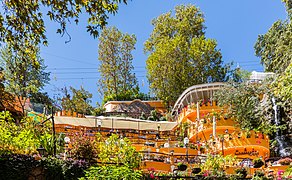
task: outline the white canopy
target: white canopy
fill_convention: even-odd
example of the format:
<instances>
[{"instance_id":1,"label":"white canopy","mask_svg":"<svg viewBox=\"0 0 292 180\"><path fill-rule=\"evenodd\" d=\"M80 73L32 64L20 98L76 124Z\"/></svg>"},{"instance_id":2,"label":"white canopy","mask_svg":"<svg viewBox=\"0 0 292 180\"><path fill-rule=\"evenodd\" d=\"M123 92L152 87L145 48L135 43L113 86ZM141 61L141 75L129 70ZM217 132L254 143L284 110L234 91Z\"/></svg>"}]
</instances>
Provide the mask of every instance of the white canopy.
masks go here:
<instances>
[{"instance_id":1,"label":"white canopy","mask_svg":"<svg viewBox=\"0 0 292 180\"><path fill-rule=\"evenodd\" d=\"M81 118L73 117L60 116L56 116L54 117L55 121L55 124L65 124L75 126L96 127L98 127L98 121L102 122L101 123L101 128L118 129L123 129L144 130L156 130L165 131L169 131L173 129L177 124L176 122L160 121L153 121L143 120L125 117L106 117L102 116L96 117Z\"/></svg>"}]
</instances>

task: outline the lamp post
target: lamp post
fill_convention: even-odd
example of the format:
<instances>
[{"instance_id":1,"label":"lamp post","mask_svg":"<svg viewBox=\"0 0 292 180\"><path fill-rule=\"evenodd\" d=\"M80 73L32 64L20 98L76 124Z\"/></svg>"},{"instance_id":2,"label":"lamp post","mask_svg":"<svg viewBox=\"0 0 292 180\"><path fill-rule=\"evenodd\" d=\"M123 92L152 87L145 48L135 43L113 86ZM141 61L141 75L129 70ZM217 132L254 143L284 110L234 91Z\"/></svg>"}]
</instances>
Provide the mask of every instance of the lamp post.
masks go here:
<instances>
[{"instance_id":1,"label":"lamp post","mask_svg":"<svg viewBox=\"0 0 292 180\"><path fill-rule=\"evenodd\" d=\"M102 123L101 119L97 119L98 131L100 133Z\"/></svg>"},{"instance_id":2,"label":"lamp post","mask_svg":"<svg viewBox=\"0 0 292 180\"><path fill-rule=\"evenodd\" d=\"M160 133L160 123L158 123L157 127L158 131L158 136Z\"/></svg>"},{"instance_id":3,"label":"lamp post","mask_svg":"<svg viewBox=\"0 0 292 180\"><path fill-rule=\"evenodd\" d=\"M42 147L42 145L38 148L37 149L37 150L41 156L44 156L46 152L45 148Z\"/></svg>"},{"instance_id":4,"label":"lamp post","mask_svg":"<svg viewBox=\"0 0 292 180\"><path fill-rule=\"evenodd\" d=\"M184 144L186 148L186 157L188 163L188 147L189 139L190 138L186 137L184 139Z\"/></svg>"},{"instance_id":5,"label":"lamp post","mask_svg":"<svg viewBox=\"0 0 292 180\"><path fill-rule=\"evenodd\" d=\"M68 151L68 147L70 142L70 138L66 136L64 139L65 143L65 147L64 160L66 160Z\"/></svg>"}]
</instances>

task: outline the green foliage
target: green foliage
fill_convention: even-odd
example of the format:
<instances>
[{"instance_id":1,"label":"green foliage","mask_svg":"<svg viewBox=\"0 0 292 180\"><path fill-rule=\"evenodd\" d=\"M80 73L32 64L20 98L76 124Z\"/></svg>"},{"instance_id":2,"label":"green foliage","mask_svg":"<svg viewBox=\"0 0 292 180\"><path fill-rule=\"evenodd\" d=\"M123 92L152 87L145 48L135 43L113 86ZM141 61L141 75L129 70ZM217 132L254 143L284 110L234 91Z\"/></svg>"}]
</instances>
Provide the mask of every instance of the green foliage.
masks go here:
<instances>
[{"instance_id":1,"label":"green foliage","mask_svg":"<svg viewBox=\"0 0 292 180\"><path fill-rule=\"evenodd\" d=\"M253 164L255 168L259 168L263 166L264 164L263 160L261 158L257 158L253 160Z\"/></svg>"},{"instance_id":2,"label":"green foliage","mask_svg":"<svg viewBox=\"0 0 292 180\"><path fill-rule=\"evenodd\" d=\"M238 68L234 69L236 70L233 70L228 78L229 81L236 82L238 83L245 82L250 78L251 72L249 72L249 71Z\"/></svg>"},{"instance_id":3,"label":"green foliage","mask_svg":"<svg viewBox=\"0 0 292 180\"><path fill-rule=\"evenodd\" d=\"M290 165L285 171L283 175L283 177L287 178L289 178L287 179L292 178L292 165Z\"/></svg>"},{"instance_id":4,"label":"green foliage","mask_svg":"<svg viewBox=\"0 0 292 180\"><path fill-rule=\"evenodd\" d=\"M226 107L228 111L227 114L229 116L237 122L238 122L241 128L244 129L250 130L252 129L263 132L266 134L273 134L277 129L284 128L281 126L276 126L271 124L270 121L272 120L271 117L273 117L273 112L271 98L272 97L269 86L270 82L268 81L261 83L228 83L225 87L221 89L216 92L214 97L218 101L218 105ZM263 94L265 94L265 99L261 99ZM262 102L260 101L265 100Z\"/></svg>"},{"instance_id":5,"label":"green foliage","mask_svg":"<svg viewBox=\"0 0 292 180\"><path fill-rule=\"evenodd\" d=\"M43 158L41 161L41 165L44 169L45 179L49 180L53 180L57 179L62 180L76 180L81 177L85 176L85 169L86 171L89 167L89 163L85 161L79 160L64 160L66 161L53 157L46 157L48 158Z\"/></svg>"},{"instance_id":6,"label":"green foliage","mask_svg":"<svg viewBox=\"0 0 292 180\"><path fill-rule=\"evenodd\" d=\"M85 170L89 168L89 164L84 161L65 160L66 161L51 157L44 158L39 161L32 156L15 154L7 154L3 155L0 155L0 169L1 179L27 180L32 171L36 169L39 169L46 180L56 180L54 179L63 180L76 180L80 177L85 176Z\"/></svg>"},{"instance_id":7,"label":"green foliage","mask_svg":"<svg viewBox=\"0 0 292 180\"><path fill-rule=\"evenodd\" d=\"M75 112L86 114L91 114L91 112L93 109L91 105L90 106L92 95L91 93L87 91L81 86L80 89L76 89L70 86L70 93L65 86L64 90L63 88L64 96L62 99L62 103L61 104L63 109L68 110Z\"/></svg>"},{"instance_id":8,"label":"green foliage","mask_svg":"<svg viewBox=\"0 0 292 180\"><path fill-rule=\"evenodd\" d=\"M120 180L125 179L141 179L143 173L139 170L135 170L139 167L141 160L141 156L135 149L131 144L131 142L127 138L121 139L116 135L114 134L108 138L104 141L99 134L97 135L96 142L96 150L98 153L98 161L102 163L102 165L97 167L93 166L87 171L85 177L81 178L81 180L86 180L86 179L90 180L107 179L111 180L112 179Z\"/></svg>"},{"instance_id":9,"label":"green foliage","mask_svg":"<svg viewBox=\"0 0 292 180\"><path fill-rule=\"evenodd\" d=\"M37 59L34 51L30 52L26 51L37 45L42 44L46 46L48 43L47 38L45 34L46 28L44 21L43 12L52 21L56 22L59 26L56 32L62 35L67 34L69 37L69 42L71 38L66 29L68 23L74 22L78 24L80 15L83 13L89 14L87 30L93 37L97 37L99 29L104 27L107 23L107 19L109 18L109 14L115 14L118 9L118 3L122 2L126 3L126 0L112 0L106 1L84 0L65 0L61 1L41 0L30 1L24 0L9 0L1 2L2 8L0 15L0 42L11 44L11 48L15 51L21 52L27 56L31 57L29 59L33 66L37 65Z\"/></svg>"},{"instance_id":10,"label":"green foliage","mask_svg":"<svg viewBox=\"0 0 292 180\"><path fill-rule=\"evenodd\" d=\"M29 98L31 103L43 104L44 105L47 107L52 107L53 103L53 101L49 96L47 92L39 92L31 94Z\"/></svg>"},{"instance_id":11,"label":"green foliage","mask_svg":"<svg viewBox=\"0 0 292 180\"><path fill-rule=\"evenodd\" d=\"M280 75L273 83L274 89L275 94L284 101L288 100L292 100L292 61L289 66L286 68L285 72Z\"/></svg>"},{"instance_id":12,"label":"green foliage","mask_svg":"<svg viewBox=\"0 0 292 180\"><path fill-rule=\"evenodd\" d=\"M283 21L279 20L274 23L267 33L263 35L259 35L257 41L255 45L255 52L257 56L261 58L261 61L265 68L265 71L278 73L280 74L285 71L285 70L292 62L292 56L291 52L292 42L292 4L291 0L281 0L285 3L288 16L287 20Z\"/></svg>"},{"instance_id":13,"label":"green foliage","mask_svg":"<svg viewBox=\"0 0 292 180\"><path fill-rule=\"evenodd\" d=\"M146 119L148 120L155 121L159 121L160 120L158 114L156 110L152 110L150 113L150 116Z\"/></svg>"},{"instance_id":14,"label":"green foliage","mask_svg":"<svg viewBox=\"0 0 292 180\"><path fill-rule=\"evenodd\" d=\"M283 22L279 20L279 21L275 22L273 25L265 35L259 35L258 39L255 45L255 47L256 55L260 57L261 61L265 68L265 71L271 72L280 73L284 72L286 68L292 61L291 62L292 57L291 53L292 41L292 25L291 21L285 21Z\"/></svg>"},{"instance_id":15,"label":"green foliage","mask_svg":"<svg viewBox=\"0 0 292 180\"><path fill-rule=\"evenodd\" d=\"M46 135L50 132L50 128L46 123L42 126L40 126L38 122L34 121L32 117L27 117L22 120L19 125L16 125L13 119L12 117L11 119L11 115L7 110L5 116L4 113L6 112L0 112L0 154L10 153L25 154L32 154L37 153L36 149L40 146L41 142L40 141L41 136L48 136Z\"/></svg>"},{"instance_id":16,"label":"green foliage","mask_svg":"<svg viewBox=\"0 0 292 180\"><path fill-rule=\"evenodd\" d=\"M81 160L85 160L91 162L97 155L97 154L94 141L90 139L90 137L84 133L78 133L74 135L72 139L72 145L71 154L72 158Z\"/></svg>"},{"instance_id":17,"label":"green foliage","mask_svg":"<svg viewBox=\"0 0 292 180\"><path fill-rule=\"evenodd\" d=\"M265 173L263 171L257 170L256 170L252 178L252 180L269 180L267 179L269 178L265 177Z\"/></svg>"},{"instance_id":18,"label":"green foliage","mask_svg":"<svg viewBox=\"0 0 292 180\"><path fill-rule=\"evenodd\" d=\"M144 120L148 119L147 118L144 112L142 112L139 118L139 119Z\"/></svg>"},{"instance_id":19,"label":"green foliage","mask_svg":"<svg viewBox=\"0 0 292 180\"><path fill-rule=\"evenodd\" d=\"M49 79L49 73L45 72L44 60L40 58L39 53L39 47L35 46L31 47L31 49L27 49L27 51L33 51L36 55L36 61L38 62L38 66L34 66L31 62L31 57L25 54L21 51L14 51L10 44L7 44L7 46L1 49L0 60L1 65L5 68L3 71L5 80L4 82L6 90L11 93L17 97L17 101L21 106L23 115L24 113L24 108L26 100L29 96L36 93L44 87L44 85L48 83Z\"/></svg>"},{"instance_id":20,"label":"green foliage","mask_svg":"<svg viewBox=\"0 0 292 180\"><path fill-rule=\"evenodd\" d=\"M235 169L236 174L240 176L238 177L245 178L246 178L247 174L247 172L246 168L242 167L238 169Z\"/></svg>"},{"instance_id":21,"label":"green foliage","mask_svg":"<svg viewBox=\"0 0 292 180\"><path fill-rule=\"evenodd\" d=\"M266 34L259 36L255 45L255 49L256 55L260 57L263 65L264 63L265 71L276 72L276 78L270 87L274 97L277 99L277 105L280 106L280 110L282 121L286 130L281 133L284 135L286 135L287 139L291 139L292 121L291 122L292 116L291 112L292 110L292 80L292 55L291 51L292 43L292 4L291 0L281 0L285 3L288 16L287 20L283 21L278 20L271 27Z\"/></svg>"},{"instance_id":22,"label":"green foliage","mask_svg":"<svg viewBox=\"0 0 292 180\"><path fill-rule=\"evenodd\" d=\"M205 163L201 165L201 168L203 172L209 171L208 172L209 175L213 175L217 176L224 175L224 169L223 169L225 165L230 165L234 163L236 158L230 155L225 156L225 157L220 154L218 155L212 155L208 154L207 158Z\"/></svg>"},{"instance_id":23,"label":"green foliage","mask_svg":"<svg viewBox=\"0 0 292 180\"><path fill-rule=\"evenodd\" d=\"M135 87L125 91L124 93L118 93L117 95L115 94L110 94L106 96L104 96L102 103L103 104L104 104L109 101L130 101L136 99L145 100L149 97L147 95L141 92L139 92L139 87L137 86Z\"/></svg>"},{"instance_id":24,"label":"green foliage","mask_svg":"<svg viewBox=\"0 0 292 180\"><path fill-rule=\"evenodd\" d=\"M99 103L97 103L97 108L96 106L93 110L93 113L92 114L96 116L100 116L104 115L106 109L99 105Z\"/></svg>"},{"instance_id":25,"label":"green foliage","mask_svg":"<svg viewBox=\"0 0 292 180\"><path fill-rule=\"evenodd\" d=\"M99 70L101 78L99 80L100 87L99 88L100 93L104 96L103 102L105 103L109 100L128 100L139 94L139 89L137 84L137 80L135 74L131 72L134 68L132 64L133 57L131 53L135 48L136 40L136 35L124 34L115 27L109 28L104 28L99 39L100 43L99 44L98 52L99 56L98 58L100 62Z\"/></svg>"},{"instance_id":26,"label":"green foliage","mask_svg":"<svg viewBox=\"0 0 292 180\"><path fill-rule=\"evenodd\" d=\"M42 166L43 166L46 173L46 179L62 179L63 177L63 161L57 158L53 157L47 157L49 158L45 158L41 160Z\"/></svg>"},{"instance_id":27,"label":"green foliage","mask_svg":"<svg viewBox=\"0 0 292 180\"><path fill-rule=\"evenodd\" d=\"M193 85L210 82L223 81L226 73L226 68L222 66L222 57L220 51L216 49L217 43L214 39L206 39L204 31L205 30L203 13L196 7L191 5L186 6L182 5L175 8L175 15L171 12L166 13L161 15L152 21L154 28L149 38L145 43L144 51L149 54L146 64L147 72L147 77L150 83L151 90L155 93L158 98L163 100L168 103L170 102L174 102L185 89Z\"/></svg>"},{"instance_id":28,"label":"green foliage","mask_svg":"<svg viewBox=\"0 0 292 180\"><path fill-rule=\"evenodd\" d=\"M140 180L142 176L142 171L140 170L135 170L127 166L119 166L111 165L107 165L105 166L91 167L86 173L85 177L80 178L80 180L131 180Z\"/></svg>"},{"instance_id":29,"label":"green foliage","mask_svg":"<svg viewBox=\"0 0 292 180\"><path fill-rule=\"evenodd\" d=\"M32 169L38 166L39 164L32 156L16 154L1 154L0 157L0 169L1 179L22 180L27 180Z\"/></svg>"},{"instance_id":30,"label":"green foliage","mask_svg":"<svg viewBox=\"0 0 292 180\"><path fill-rule=\"evenodd\" d=\"M110 163L114 164L119 165L121 164L130 168L130 169L137 168L139 167L141 160L141 156L131 144L130 140L126 138L122 139L120 139L117 135L114 134L111 136L103 142L99 142L98 145L98 150L99 154L98 155L98 159L104 164Z\"/></svg>"},{"instance_id":31,"label":"green foliage","mask_svg":"<svg viewBox=\"0 0 292 180\"><path fill-rule=\"evenodd\" d=\"M46 150L46 154L49 155L53 155L54 153L54 144L56 145L56 150L57 154L60 153L64 152L64 148L65 144L64 139L65 135L61 133L60 133L58 137L56 137L55 143L54 143L54 139L52 135L53 134L48 133L44 133L39 136L38 137L41 148L42 147Z\"/></svg>"}]
</instances>

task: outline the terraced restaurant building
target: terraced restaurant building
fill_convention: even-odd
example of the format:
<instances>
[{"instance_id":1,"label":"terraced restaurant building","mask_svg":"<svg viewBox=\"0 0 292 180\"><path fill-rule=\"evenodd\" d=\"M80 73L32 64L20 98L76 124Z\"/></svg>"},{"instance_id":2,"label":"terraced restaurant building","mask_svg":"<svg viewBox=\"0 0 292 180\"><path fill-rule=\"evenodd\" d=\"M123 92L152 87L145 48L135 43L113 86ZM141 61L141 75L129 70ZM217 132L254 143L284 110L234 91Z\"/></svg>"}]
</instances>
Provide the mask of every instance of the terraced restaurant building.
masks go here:
<instances>
[{"instance_id":1,"label":"terraced restaurant building","mask_svg":"<svg viewBox=\"0 0 292 180\"><path fill-rule=\"evenodd\" d=\"M128 137L139 152L143 153L143 158L142 169L146 169L153 168L160 171L171 172L176 168L177 163L182 162L187 163L191 166L200 163L204 163L207 154L212 154L235 155L243 163L256 158L266 159L270 157L269 144L269 138L263 134L252 131L247 132L240 130L234 120L225 115L226 110L222 107L217 106L216 102L212 101L215 91L223 87L225 83L213 83L193 86L184 91L176 102L172 110L173 122L165 121L153 121L143 120L125 117L106 117L102 116L81 118L64 116L55 116L56 132L65 132L68 136L73 132L83 130L93 135L99 131L104 137L116 132L121 137ZM225 172L234 173L234 169L231 168Z\"/></svg>"}]
</instances>

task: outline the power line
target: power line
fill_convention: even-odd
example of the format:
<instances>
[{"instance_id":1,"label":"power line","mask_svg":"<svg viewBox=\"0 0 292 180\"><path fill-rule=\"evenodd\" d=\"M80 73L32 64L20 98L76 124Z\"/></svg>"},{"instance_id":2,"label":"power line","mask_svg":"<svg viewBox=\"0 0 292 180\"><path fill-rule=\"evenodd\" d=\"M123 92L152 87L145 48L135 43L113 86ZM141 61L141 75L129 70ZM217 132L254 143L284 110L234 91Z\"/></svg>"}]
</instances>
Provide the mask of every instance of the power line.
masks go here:
<instances>
[{"instance_id":1,"label":"power line","mask_svg":"<svg viewBox=\"0 0 292 180\"><path fill-rule=\"evenodd\" d=\"M81 68L77 67L63 67L59 68L45 68L48 70L80 70L78 69L87 70L85 69L92 70L96 70L99 68L95 67L97 68L87 67L79 67ZM141 68L145 68L146 70L146 67L144 66L135 66L134 68L134 72L137 67L138 69Z\"/></svg>"},{"instance_id":2,"label":"power line","mask_svg":"<svg viewBox=\"0 0 292 180\"><path fill-rule=\"evenodd\" d=\"M66 57L53 54L45 52L42 52L42 53L52 56L63 59L69 61L82 63L85 64L83 63L87 64L96 65L97 67L97 64L86 61L83 61L78 59L70 58Z\"/></svg>"}]
</instances>

